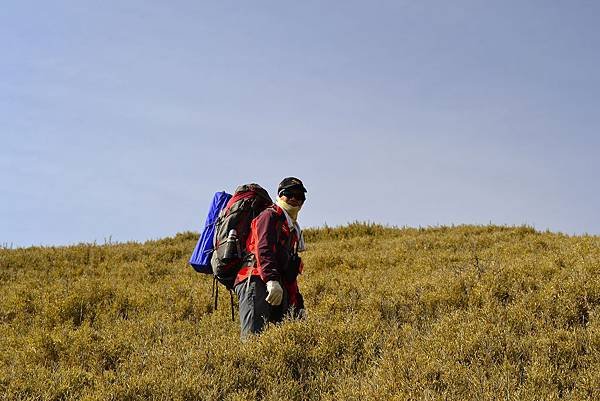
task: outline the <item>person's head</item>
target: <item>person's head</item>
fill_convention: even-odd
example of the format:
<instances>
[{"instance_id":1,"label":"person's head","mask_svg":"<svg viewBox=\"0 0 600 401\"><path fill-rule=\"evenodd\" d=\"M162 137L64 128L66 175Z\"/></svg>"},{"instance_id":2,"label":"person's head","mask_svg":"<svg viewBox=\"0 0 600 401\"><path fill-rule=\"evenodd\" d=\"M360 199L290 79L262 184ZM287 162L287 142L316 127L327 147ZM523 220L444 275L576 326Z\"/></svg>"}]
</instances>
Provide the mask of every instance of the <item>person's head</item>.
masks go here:
<instances>
[{"instance_id":1,"label":"person's head","mask_svg":"<svg viewBox=\"0 0 600 401\"><path fill-rule=\"evenodd\" d=\"M278 187L278 197L291 206L296 207L301 207L303 204L306 198L305 194L307 191L302 182L302 181L297 178L293 177L287 177L282 180Z\"/></svg>"}]
</instances>

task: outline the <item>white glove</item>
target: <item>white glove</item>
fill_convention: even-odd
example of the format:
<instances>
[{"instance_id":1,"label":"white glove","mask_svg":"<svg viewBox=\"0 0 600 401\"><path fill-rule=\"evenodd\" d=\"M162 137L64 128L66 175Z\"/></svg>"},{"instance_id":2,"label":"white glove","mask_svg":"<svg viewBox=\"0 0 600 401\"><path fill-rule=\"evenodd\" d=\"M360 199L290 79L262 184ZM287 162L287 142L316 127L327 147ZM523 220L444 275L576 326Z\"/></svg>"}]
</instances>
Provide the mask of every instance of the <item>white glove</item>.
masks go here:
<instances>
[{"instance_id":1,"label":"white glove","mask_svg":"<svg viewBox=\"0 0 600 401\"><path fill-rule=\"evenodd\" d=\"M271 280L266 283L267 293L266 301L273 306L277 306L281 304L283 296L283 289L278 281Z\"/></svg>"}]
</instances>

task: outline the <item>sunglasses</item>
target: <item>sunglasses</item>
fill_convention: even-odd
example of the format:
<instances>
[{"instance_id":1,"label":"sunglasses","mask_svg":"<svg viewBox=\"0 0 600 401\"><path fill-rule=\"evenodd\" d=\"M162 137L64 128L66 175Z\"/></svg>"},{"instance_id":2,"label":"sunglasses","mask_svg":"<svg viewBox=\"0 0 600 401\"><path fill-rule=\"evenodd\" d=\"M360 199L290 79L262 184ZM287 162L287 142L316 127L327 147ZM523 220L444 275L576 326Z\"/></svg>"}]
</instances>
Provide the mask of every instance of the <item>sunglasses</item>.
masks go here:
<instances>
[{"instance_id":1,"label":"sunglasses","mask_svg":"<svg viewBox=\"0 0 600 401\"><path fill-rule=\"evenodd\" d=\"M288 197L286 198L293 199L291 198L301 201L305 201L306 199L305 194L301 192L300 193L296 192L289 192L285 191L281 193L283 194L282 195Z\"/></svg>"}]
</instances>

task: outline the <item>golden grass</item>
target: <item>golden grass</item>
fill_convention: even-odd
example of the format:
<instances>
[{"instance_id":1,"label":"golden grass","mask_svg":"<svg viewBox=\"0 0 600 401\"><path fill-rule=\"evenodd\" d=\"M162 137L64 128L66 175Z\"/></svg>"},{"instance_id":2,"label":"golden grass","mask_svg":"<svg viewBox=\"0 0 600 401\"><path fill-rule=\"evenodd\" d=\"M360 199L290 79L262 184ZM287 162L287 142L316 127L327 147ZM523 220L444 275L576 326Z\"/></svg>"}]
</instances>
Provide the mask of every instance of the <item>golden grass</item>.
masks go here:
<instances>
[{"instance_id":1,"label":"golden grass","mask_svg":"<svg viewBox=\"0 0 600 401\"><path fill-rule=\"evenodd\" d=\"M231 322L228 293L221 291L219 310L213 311L210 277L196 273L186 264L199 234L186 232L171 238L143 243L0 249L0 399L169 400L503 400L600 400L600 238L593 235L573 237L521 227L472 226L399 229L355 222L345 227L306 230L305 273L299 279L310 317L304 321L285 321L248 342L240 343L238 322Z\"/></svg>"}]
</instances>

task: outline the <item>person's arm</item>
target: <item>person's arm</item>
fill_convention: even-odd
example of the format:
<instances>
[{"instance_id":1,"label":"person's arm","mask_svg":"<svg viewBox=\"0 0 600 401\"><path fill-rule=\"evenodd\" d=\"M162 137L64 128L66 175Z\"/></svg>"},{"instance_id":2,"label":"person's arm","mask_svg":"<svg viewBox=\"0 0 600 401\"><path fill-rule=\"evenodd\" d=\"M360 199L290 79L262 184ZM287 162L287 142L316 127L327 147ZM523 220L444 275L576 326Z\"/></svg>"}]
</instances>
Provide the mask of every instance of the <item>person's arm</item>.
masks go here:
<instances>
[{"instance_id":1,"label":"person's arm","mask_svg":"<svg viewBox=\"0 0 600 401\"><path fill-rule=\"evenodd\" d=\"M253 235L255 239L255 253L259 275L265 283L269 281L280 281L280 273L278 267L276 255L277 236L276 223L277 217L274 213L268 212L262 212L256 219L252 227L254 231Z\"/></svg>"}]
</instances>

